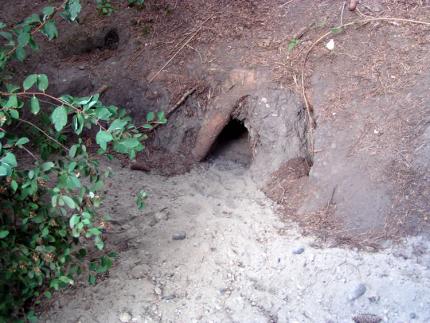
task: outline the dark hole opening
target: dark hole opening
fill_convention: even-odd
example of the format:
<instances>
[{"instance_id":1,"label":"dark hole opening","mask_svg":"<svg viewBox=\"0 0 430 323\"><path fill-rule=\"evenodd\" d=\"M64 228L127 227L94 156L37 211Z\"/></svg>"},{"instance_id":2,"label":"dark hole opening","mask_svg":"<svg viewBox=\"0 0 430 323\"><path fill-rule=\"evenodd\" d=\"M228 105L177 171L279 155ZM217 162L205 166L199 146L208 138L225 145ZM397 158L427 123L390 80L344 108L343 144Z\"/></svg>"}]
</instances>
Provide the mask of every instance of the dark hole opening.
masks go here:
<instances>
[{"instance_id":1,"label":"dark hole opening","mask_svg":"<svg viewBox=\"0 0 430 323\"><path fill-rule=\"evenodd\" d=\"M116 50L118 48L119 42L119 37L118 32L114 29L110 29L106 34L104 38L104 48L112 50Z\"/></svg>"},{"instance_id":2,"label":"dark hole opening","mask_svg":"<svg viewBox=\"0 0 430 323\"><path fill-rule=\"evenodd\" d=\"M252 157L251 151L249 145L249 135L248 131L242 122L233 118L224 128L221 132L212 146L207 158L208 161L231 161L242 165L245 167L249 167L251 163Z\"/></svg>"}]
</instances>

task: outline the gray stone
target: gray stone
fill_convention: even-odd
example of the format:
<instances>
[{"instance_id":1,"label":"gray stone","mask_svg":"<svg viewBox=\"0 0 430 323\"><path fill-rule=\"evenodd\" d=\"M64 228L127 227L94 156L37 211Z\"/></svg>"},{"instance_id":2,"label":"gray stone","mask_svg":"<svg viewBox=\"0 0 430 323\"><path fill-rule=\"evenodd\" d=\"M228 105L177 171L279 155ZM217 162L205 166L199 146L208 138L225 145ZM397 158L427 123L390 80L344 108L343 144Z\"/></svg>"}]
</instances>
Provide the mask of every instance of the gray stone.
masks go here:
<instances>
[{"instance_id":1,"label":"gray stone","mask_svg":"<svg viewBox=\"0 0 430 323\"><path fill-rule=\"evenodd\" d=\"M417 317L416 313L413 312L409 314L410 319L416 319Z\"/></svg>"},{"instance_id":2,"label":"gray stone","mask_svg":"<svg viewBox=\"0 0 430 323\"><path fill-rule=\"evenodd\" d=\"M123 323L127 323L131 321L132 319L132 315L127 312L122 312L119 317L119 320Z\"/></svg>"},{"instance_id":3,"label":"gray stone","mask_svg":"<svg viewBox=\"0 0 430 323\"><path fill-rule=\"evenodd\" d=\"M172 300L176 298L176 295L174 294L168 294L170 295L166 295L161 298L164 300Z\"/></svg>"},{"instance_id":4,"label":"gray stone","mask_svg":"<svg viewBox=\"0 0 430 323\"><path fill-rule=\"evenodd\" d=\"M293 254L301 254L305 251L304 247L297 247L292 250Z\"/></svg>"},{"instance_id":5,"label":"gray stone","mask_svg":"<svg viewBox=\"0 0 430 323\"><path fill-rule=\"evenodd\" d=\"M184 240L186 237L186 232L184 231L181 231L174 233L172 237L173 240Z\"/></svg>"},{"instance_id":6,"label":"gray stone","mask_svg":"<svg viewBox=\"0 0 430 323\"><path fill-rule=\"evenodd\" d=\"M363 283L359 283L354 289L349 297L349 300L352 301L353 301L359 298L365 294L367 289L365 285Z\"/></svg>"},{"instance_id":7,"label":"gray stone","mask_svg":"<svg viewBox=\"0 0 430 323\"><path fill-rule=\"evenodd\" d=\"M360 314L356 315L352 318L355 323L380 323L382 320L382 318L374 314L366 313L362 313L364 314Z\"/></svg>"}]
</instances>

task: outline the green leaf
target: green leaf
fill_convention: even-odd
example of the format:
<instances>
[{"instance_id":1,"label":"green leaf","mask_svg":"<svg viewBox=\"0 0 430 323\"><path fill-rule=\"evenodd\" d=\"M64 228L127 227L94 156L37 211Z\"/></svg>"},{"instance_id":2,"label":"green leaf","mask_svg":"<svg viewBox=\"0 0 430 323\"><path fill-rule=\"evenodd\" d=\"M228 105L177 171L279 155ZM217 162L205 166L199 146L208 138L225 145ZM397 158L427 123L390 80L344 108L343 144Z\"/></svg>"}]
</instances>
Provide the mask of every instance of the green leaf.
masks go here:
<instances>
[{"instance_id":1,"label":"green leaf","mask_svg":"<svg viewBox=\"0 0 430 323\"><path fill-rule=\"evenodd\" d=\"M148 114L147 112L146 118L147 122L151 122L155 119L155 115L154 112L149 112Z\"/></svg>"},{"instance_id":2,"label":"green leaf","mask_svg":"<svg viewBox=\"0 0 430 323\"><path fill-rule=\"evenodd\" d=\"M9 41L9 45L14 45L13 39L13 35L9 32L3 32L5 31L1 32L0 31L0 36L4 38Z\"/></svg>"},{"instance_id":3,"label":"green leaf","mask_svg":"<svg viewBox=\"0 0 430 323\"><path fill-rule=\"evenodd\" d=\"M63 201L65 202L70 209L74 209L76 208L76 204L72 198L68 196L62 196Z\"/></svg>"},{"instance_id":4,"label":"green leaf","mask_svg":"<svg viewBox=\"0 0 430 323\"><path fill-rule=\"evenodd\" d=\"M42 164L41 167L42 171L46 171L45 172L50 170L56 165L52 162L46 162Z\"/></svg>"},{"instance_id":5,"label":"green leaf","mask_svg":"<svg viewBox=\"0 0 430 323\"><path fill-rule=\"evenodd\" d=\"M17 163L15 155L12 153L8 152L0 161L2 164L6 164L13 168L17 166Z\"/></svg>"},{"instance_id":6,"label":"green leaf","mask_svg":"<svg viewBox=\"0 0 430 323\"><path fill-rule=\"evenodd\" d=\"M15 144L16 146L20 146L26 144L30 141L27 137L23 137L19 139L18 140Z\"/></svg>"},{"instance_id":7,"label":"green leaf","mask_svg":"<svg viewBox=\"0 0 430 323\"><path fill-rule=\"evenodd\" d=\"M6 24L2 22L0 22L0 29L2 29L6 27Z\"/></svg>"},{"instance_id":8,"label":"green leaf","mask_svg":"<svg viewBox=\"0 0 430 323\"><path fill-rule=\"evenodd\" d=\"M17 110L13 109L9 110L9 112L10 116L14 119L19 119L19 112Z\"/></svg>"},{"instance_id":9,"label":"green leaf","mask_svg":"<svg viewBox=\"0 0 430 323\"><path fill-rule=\"evenodd\" d=\"M97 228L92 228L88 230L89 235L96 236L100 235L102 232Z\"/></svg>"},{"instance_id":10,"label":"green leaf","mask_svg":"<svg viewBox=\"0 0 430 323\"><path fill-rule=\"evenodd\" d=\"M59 107L55 108L51 116L52 123L53 123L56 130L56 131L60 132L64 127L67 123L67 109L63 106L57 106Z\"/></svg>"},{"instance_id":11,"label":"green leaf","mask_svg":"<svg viewBox=\"0 0 430 323\"><path fill-rule=\"evenodd\" d=\"M95 285L96 283L96 276L91 274L90 274L88 278L88 281L90 285Z\"/></svg>"},{"instance_id":12,"label":"green leaf","mask_svg":"<svg viewBox=\"0 0 430 323\"><path fill-rule=\"evenodd\" d=\"M72 119L72 127L75 133L79 135L80 135L83 129L84 125L84 117L81 115L83 114L75 114Z\"/></svg>"},{"instance_id":13,"label":"green leaf","mask_svg":"<svg viewBox=\"0 0 430 323\"><path fill-rule=\"evenodd\" d=\"M75 21L79 14L81 10L80 0L69 0L66 5L63 15L63 17L64 17L70 21Z\"/></svg>"},{"instance_id":14,"label":"green leaf","mask_svg":"<svg viewBox=\"0 0 430 323\"><path fill-rule=\"evenodd\" d=\"M108 149L107 148L107 143L113 140L113 139L112 135L108 132L101 130L97 133L96 137L96 141L99 146L104 150Z\"/></svg>"},{"instance_id":15,"label":"green leaf","mask_svg":"<svg viewBox=\"0 0 430 323\"><path fill-rule=\"evenodd\" d=\"M0 239L2 239L8 236L9 235L9 231L7 230L0 230Z\"/></svg>"},{"instance_id":16,"label":"green leaf","mask_svg":"<svg viewBox=\"0 0 430 323\"><path fill-rule=\"evenodd\" d=\"M43 74L39 74L38 76L37 85L40 91L45 91L48 87L49 84L47 75Z\"/></svg>"},{"instance_id":17,"label":"green leaf","mask_svg":"<svg viewBox=\"0 0 430 323\"><path fill-rule=\"evenodd\" d=\"M37 114L39 113L40 109L40 104L38 98L35 96L33 96L30 101L31 112L36 115Z\"/></svg>"},{"instance_id":18,"label":"green leaf","mask_svg":"<svg viewBox=\"0 0 430 323\"><path fill-rule=\"evenodd\" d=\"M163 124L167 123L167 118L166 120L165 112L161 111L157 113L157 118L159 123Z\"/></svg>"},{"instance_id":19,"label":"green leaf","mask_svg":"<svg viewBox=\"0 0 430 323\"><path fill-rule=\"evenodd\" d=\"M335 28L331 28L331 33L335 34L340 33L344 30L343 29L342 27L333 27Z\"/></svg>"},{"instance_id":20,"label":"green leaf","mask_svg":"<svg viewBox=\"0 0 430 323\"><path fill-rule=\"evenodd\" d=\"M65 284L71 284L71 285L73 284L73 280L66 276L61 276L57 279L60 281Z\"/></svg>"},{"instance_id":21,"label":"green leaf","mask_svg":"<svg viewBox=\"0 0 430 323\"><path fill-rule=\"evenodd\" d=\"M11 183L11 187L14 193L15 192L16 192L18 188L18 183L14 180L12 180Z\"/></svg>"},{"instance_id":22,"label":"green leaf","mask_svg":"<svg viewBox=\"0 0 430 323\"><path fill-rule=\"evenodd\" d=\"M17 40L18 42L18 46L22 48L26 46L29 43L30 39L30 33L25 31L21 31L18 35Z\"/></svg>"},{"instance_id":23,"label":"green leaf","mask_svg":"<svg viewBox=\"0 0 430 323\"><path fill-rule=\"evenodd\" d=\"M45 34L48 38L50 40L54 39L58 37L58 31L56 27L55 22L52 20L51 20L47 22L41 30L43 34Z\"/></svg>"},{"instance_id":24,"label":"green leaf","mask_svg":"<svg viewBox=\"0 0 430 323\"><path fill-rule=\"evenodd\" d=\"M77 150L79 146L80 145L76 144L74 146L73 144L69 150L69 157L74 158L76 155Z\"/></svg>"},{"instance_id":25,"label":"green leaf","mask_svg":"<svg viewBox=\"0 0 430 323\"><path fill-rule=\"evenodd\" d=\"M117 152L125 154L125 153L129 153L132 151L140 151L144 148L143 147L138 139L139 138L127 138L115 143L114 146L114 150Z\"/></svg>"},{"instance_id":26,"label":"green leaf","mask_svg":"<svg viewBox=\"0 0 430 323\"><path fill-rule=\"evenodd\" d=\"M102 239L101 240L100 236L96 236L95 240L95 244L98 249L101 250L104 248L104 243Z\"/></svg>"},{"instance_id":27,"label":"green leaf","mask_svg":"<svg viewBox=\"0 0 430 323\"><path fill-rule=\"evenodd\" d=\"M296 38L294 38L290 40L288 44L288 52L291 52L300 42L300 40Z\"/></svg>"},{"instance_id":28,"label":"green leaf","mask_svg":"<svg viewBox=\"0 0 430 323\"><path fill-rule=\"evenodd\" d=\"M32 74L28 76L26 76L28 77L24 80L23 85L24 90L26 91L32 87L37 81L38 79L38 75L36 74Z\"/></svg>"},{"instance_id":29,"label":"green leaf","mask_svg":"<svg viewBox=\"0 0 430 323\"><path fill-rule=\"evenodd\" d=\"M119 119L115 119L112 123L108 129L108 131L123 130L125 125L127 124L127 121Z\"/></svg>"},{"instance_id":30,"label":"green leaf","mask_svg":"<svg viewBox=\"0 0 430 323\"><path fill-rule=\"evenodd\" d=\"M52 15L55 11L55 8L51 6L46 6L48 7L44 7L42 10L44 20L48 17Z\"/></svg>"},{"instance_id":31,"label":"green leaf","mask_svg":"<svg viewBox=\"0 0 430 323\"><path fill-rule=\"evenodd\" d=\"M37 323L38 320L36 315L33 310L29 311L26 315L26 319L27 319L29 323Z\"/></svg>"},{"instance_id":32,"label":"green leaf","mask_svg":"<svg viewBox=\"0 0 430 323\"><path fill-rule=\"evenodd\" d=\"M10 97L9 95L8 101L2 106L5 108L16 108L18 107L18 103L17 96L15 95L11 95Z\"/></svg>"},{"instance_id":33,"label":"green leaf","mask_svg":"<svg viewBox=\"0 0 430 323\"><path fill-rule=\"evenodd\" d=\"M22 62L23 62L26 57L26 52L24 47L19 46L19 48L18 46L15 52L15 55L16 59Z\"/></svg>"},{"instance_id":34,"label":"green leaf","mask_svg":"<svg viewBox=\"0 0 430 323\"><path fill-rule=\"evenodd\" d=\"M101 120L108 121L112 114L107 108L103 107L97 107L96 110L96 114L97 118Z\"/></svg>"},{"instance_id":35,"label":"green leaf","mask_svg":"<svg viewBox=\"0 0 430 323\"><path fill-rule=\"evenodd\" d=\"M0 165L0 177L7 176L9 176L11 174L11 170L10 166L6 165Z\"/></svg>"},{"instance_id":36,"label":"green leaf","mask_svg":"<svg viewBox=\"0 0 430 323\"><path fill-rule=\"evenodd\" d=\"M47 299L51 299L52 297L52 293L49 291L45 291L44 294Z\"/></svg>"},{"instance_id":37,"label":"green leaf","mask_svg":"<svg viewBox=\"0 0 430 323\"><path fill-rule=\"evenodd\" d=\"M24 23L28 25L33 24L39 23L41 22L40 19L39 15L35 14L32 14L32 15L25 19L24 22Z\"/></svg>"},{"instance_id":38,"label":"green leaf","mask_svg":"<svg viewBox=\"0 0 430 323\"><path fill-rule=\"evenodd\" d=\"M76 214L75 214L70 218L69 223L71 229L73 229L74 228L76 224L80 222L80 216Z\"/></svg>"},{"instance_id":39,"label":"green leaf","mask_svg":"<svg viewBox=\"0 0 430 323\"><path fill-rule=\"evenodd\" d=\"M20 91L20 87L18 86L13 84L7 83L6 85L5 83L8 92L13 93L17 92L19 89Z\"/></svg>"}]
</instances>

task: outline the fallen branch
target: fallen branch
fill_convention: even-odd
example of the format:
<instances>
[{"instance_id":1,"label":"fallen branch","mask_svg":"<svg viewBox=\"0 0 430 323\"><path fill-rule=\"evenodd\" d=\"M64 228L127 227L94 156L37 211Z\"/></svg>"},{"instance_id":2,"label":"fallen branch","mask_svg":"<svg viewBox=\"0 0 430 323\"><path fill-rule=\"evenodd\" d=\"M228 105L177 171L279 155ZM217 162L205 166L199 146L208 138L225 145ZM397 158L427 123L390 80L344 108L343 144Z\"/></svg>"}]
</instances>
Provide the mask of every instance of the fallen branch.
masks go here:
<instances>
[{"instance_id":1,"label":"fallen branch","mask_svg":"<svg viewBox=\"0 0 430 323\"><path fill-rule=\"evenodd\" d=\"M169 117L178 107L182 105L189 96L196 91L197 87L194 87L188 91L182 95L182 96L177 102L174 106L173 106L165 113L166 117ZM149 130L152 131L156 129L160 124L158 123L159 124L155 124L152 129Z\"/></svg>"}]
</instances>

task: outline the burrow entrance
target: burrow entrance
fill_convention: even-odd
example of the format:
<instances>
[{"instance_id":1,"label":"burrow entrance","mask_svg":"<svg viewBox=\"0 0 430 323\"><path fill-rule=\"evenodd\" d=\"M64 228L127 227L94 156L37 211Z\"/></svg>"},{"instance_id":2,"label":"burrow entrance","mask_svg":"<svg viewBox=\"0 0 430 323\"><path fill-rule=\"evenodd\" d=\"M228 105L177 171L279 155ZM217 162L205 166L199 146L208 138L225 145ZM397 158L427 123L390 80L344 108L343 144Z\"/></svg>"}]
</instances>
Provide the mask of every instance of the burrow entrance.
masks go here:
<instances>
[{"instance_id":1,"label":"burrow entrance","mask_svg":"<svg viewBox=\"0 0 430 323\"><path fill-rule=\"evenodd\" d=\"M249 143L249 133L243 122L236 119L231 119L223 129L216 139L207 155L206 160L210 162L222 161L229 161L237 163L247 168L251 165L252 155Z\"/></svg>"}]
</instances>

